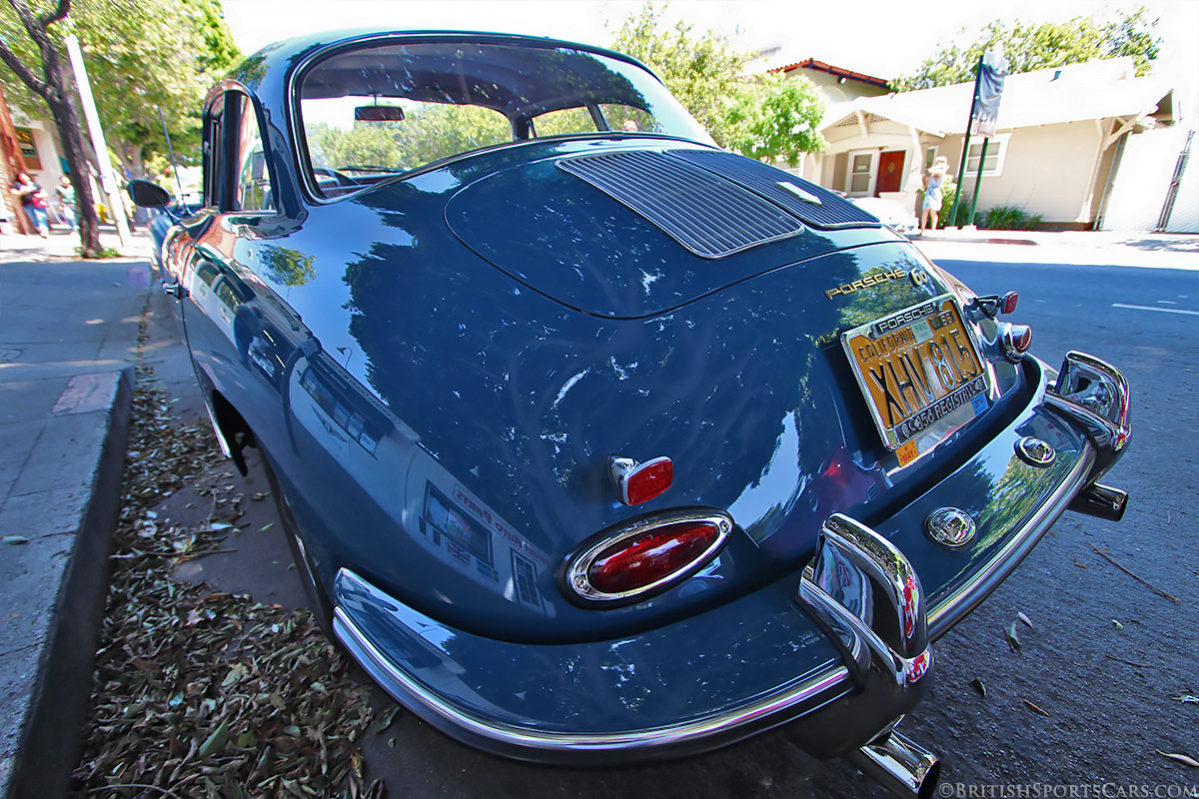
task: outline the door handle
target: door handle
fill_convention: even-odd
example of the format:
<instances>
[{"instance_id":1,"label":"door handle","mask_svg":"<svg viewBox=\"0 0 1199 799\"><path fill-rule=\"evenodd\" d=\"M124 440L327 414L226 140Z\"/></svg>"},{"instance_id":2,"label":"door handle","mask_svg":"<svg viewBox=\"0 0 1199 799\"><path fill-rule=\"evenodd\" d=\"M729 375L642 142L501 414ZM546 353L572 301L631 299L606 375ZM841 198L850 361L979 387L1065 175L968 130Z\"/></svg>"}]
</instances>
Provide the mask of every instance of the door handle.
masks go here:
<instances>
[{"instance_id":1,"label":"door handle","mask_svg":"<svg viewBox=\"0 0 1199 799\"><path fill-rule=\"evenodd\" d=\"M188 290L177 282L165 283L162 284L162 290L165 295L173 297L177 300L181 300L189 295Z\"/></svg>"}]
</instances>

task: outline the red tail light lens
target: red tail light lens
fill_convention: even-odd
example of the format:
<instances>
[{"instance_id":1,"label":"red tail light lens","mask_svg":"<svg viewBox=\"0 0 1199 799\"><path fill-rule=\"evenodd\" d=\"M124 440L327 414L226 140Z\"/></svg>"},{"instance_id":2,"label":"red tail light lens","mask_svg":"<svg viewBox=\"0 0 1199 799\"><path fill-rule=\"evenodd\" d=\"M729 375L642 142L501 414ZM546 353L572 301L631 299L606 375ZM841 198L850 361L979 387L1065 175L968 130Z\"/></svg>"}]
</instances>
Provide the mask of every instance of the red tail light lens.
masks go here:
<instances>
[{"instance_id":1,"label":"red tail light lens","mask_svg":"<svg viewBox=\"0 0 1199 799\"><path fill-rule=\"evenodd\" d=\"M1005 294L1001 299L1001 310L1003 314L1012 314L1016 309L1018 301L1018 293L1013 291Z\"/></svg>"},{"instance_id":2,"label":"red tail light lens","mask_svg":"<svg viewBox=\"0 0 1199 799\"><path fill-rule=\"evenodd\" d=\"M578 598L592 602L612 603L647 597L681 581L699 569L719 551L732 528L731 520L719 513L684 513L645 519L604 536L571 561L566 576L569 587Z\"/></svg>"},{"instance_id":3,"label":"red tail light lens","mask_svg":"<svg viewBox=\"0 0 1199 799\"><path fill-rule=\"evenodd\" d=\"M630 506L646 502L660 495L672 486L673 479L673 464L669 457L658 457L640 464L631 459L614 456L608 461L611 472L619 491L623 503Z\"/></svg>"}]
</instances>

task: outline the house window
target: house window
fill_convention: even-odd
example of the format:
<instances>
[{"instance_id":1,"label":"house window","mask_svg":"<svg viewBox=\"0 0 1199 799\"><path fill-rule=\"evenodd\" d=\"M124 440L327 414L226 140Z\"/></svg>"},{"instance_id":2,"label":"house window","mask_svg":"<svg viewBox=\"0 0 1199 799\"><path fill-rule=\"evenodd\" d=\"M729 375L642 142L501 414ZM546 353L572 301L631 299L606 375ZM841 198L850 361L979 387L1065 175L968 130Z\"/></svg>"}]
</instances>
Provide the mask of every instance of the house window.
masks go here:
<instances>
[{"instance_id":1,"label":"house window","mask_svg":"<svg viewBox=\"0 0 1199 799\"><path fill-rule=\"evenodd\" d=\"M877 152L872 150L850 153L850 170L847 179L846 193L850 195L868 195L872 192L874 177L874 163Z\"/></svg>"},{"instance_id":2,"label":"house window","mask_svg":"<svg viewBox=\"0 0 1199 799\"><path fill-rule=\"evenodd\" d=\"M982 174L986 176L994 176L1001 175L1007 148L1007 144L1011 134L1005 133L991 137L987 145ZM967 175L976 175L979 168L979 160L982 154L983 141L971 142L966 163L965 171Z\"/></svg>"},{"instance_id":3,"label":"house window","mask_svg":"<svg viewBox=\"0 0 1199 799\"><path fill-rule=\"evenodd\" d=\"M935 162L937 156L938 150L937 146L931 146L926 149L924 167L925 171L929 170Z\"/></svg>"}]
</instances>

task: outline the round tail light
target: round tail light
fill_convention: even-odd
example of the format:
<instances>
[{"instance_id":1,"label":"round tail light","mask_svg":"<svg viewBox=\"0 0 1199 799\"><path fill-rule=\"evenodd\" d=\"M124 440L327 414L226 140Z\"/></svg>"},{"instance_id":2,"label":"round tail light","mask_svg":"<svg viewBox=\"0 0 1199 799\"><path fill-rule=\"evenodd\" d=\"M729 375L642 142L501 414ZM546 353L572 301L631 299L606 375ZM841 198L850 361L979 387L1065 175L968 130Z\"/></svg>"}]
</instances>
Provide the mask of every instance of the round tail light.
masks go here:
<instances>
[{"instance_id":1,"label":"round tail light","mask_svg":"<svg viewBox=\"0 0 1199 799\"><path fill-rule=\"evenodd\" d=\"M1004 323L1001 329L1001 340L1004 353L1008 360L1014 362L1019 362L1029 350L1032 340L1032 329L1026 325L1012 325Z\"/></svg>"},{"instance_id":2,"label":"round tail light","mask_svg":"<svg viewBox=\"0 0 1199 799\"><path fill-rule=\"evenodd\" d=\"M712 559L724 544L732 528L732 521L722 513L685 512L644 518L599 535L568 563L565 580L573 598L589 603L625 604L660 593L690 576Z\"/></svg>"}]
</instances>

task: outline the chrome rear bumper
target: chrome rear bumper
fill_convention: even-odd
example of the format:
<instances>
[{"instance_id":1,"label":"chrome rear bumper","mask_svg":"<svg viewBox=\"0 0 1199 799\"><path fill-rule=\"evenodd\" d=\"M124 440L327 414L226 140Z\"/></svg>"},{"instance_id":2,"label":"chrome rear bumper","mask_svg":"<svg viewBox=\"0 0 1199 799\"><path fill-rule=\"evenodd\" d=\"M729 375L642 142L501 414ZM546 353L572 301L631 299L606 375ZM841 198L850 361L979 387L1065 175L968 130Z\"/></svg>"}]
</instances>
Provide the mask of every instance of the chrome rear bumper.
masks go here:
<instances>
[{"instance_id":1,"label":"chrome rear bumper","mask_svg":"<svg viewBox=\"0 0 1199 799\"><path fill-rule=\"evenodd\" d=\"M791 735L813 754L827 758L872 742L882 742L902 715L917 704L931 682L932 642L987 596L1014 569L1062 513L1120 456L1130 438L1128 385L1119 371L1088 355L1069 353L1051 390L1044 369L1028 412L1047 407L1086 433L1084 450L1056 487L971 577L930 606L912 564L889 540L854 519L836 513L825 522L816 555L801 577L795 601L841 654L841 661L767 695L758 694L744 703L686 723L608 733L563 732L517 723L503 723L450 699L396 665L358 622L363 612L385 620L385 627L419 640L419 627L429 621L348 569L338 572L335 591L334 633L377 682L408 709L454 737L485 750L520 759L561 763L639 762L668 755L700 752L800 718Z\"/></svg>"}]
</instances>

